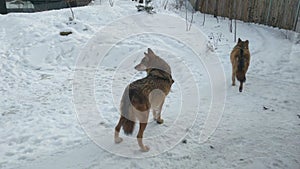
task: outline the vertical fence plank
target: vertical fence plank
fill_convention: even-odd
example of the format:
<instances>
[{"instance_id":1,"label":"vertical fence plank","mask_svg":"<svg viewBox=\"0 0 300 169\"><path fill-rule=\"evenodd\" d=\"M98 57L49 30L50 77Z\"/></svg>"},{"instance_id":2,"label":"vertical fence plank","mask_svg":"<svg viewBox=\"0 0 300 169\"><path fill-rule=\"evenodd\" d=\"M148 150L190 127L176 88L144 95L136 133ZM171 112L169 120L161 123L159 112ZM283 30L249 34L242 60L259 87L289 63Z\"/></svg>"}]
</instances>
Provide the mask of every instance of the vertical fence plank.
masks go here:
<instances>
[{"instance_id":1,"label":"vertical fence plank","mask_svg":"<svg viewBox=\"0 0 300 169\"><path fill-rule=\"evenodd\" d=\"M269 8L268 7L266 4L267 4L267 0L260 0L259 2L258 0L257 6L258 10L257 13L258 11L257 16L258 20L257 22L261 24L265 23L265 17L267 14L267 10L265 10Z\"/></svg>"},{"instance_id":2,"label":"vertical fence plank","mask_svg":"<svg viewBox=\"0 0 300 169\"><path fill-rule=\"evenodd\" d=\"M281 18L280 27L285 28L291 27L290 26L290 24L292 20L291 12L294 12L290 9L286 7L290 7L288 6L292 5L292 1L290 0L286 0L284 4L282 9L283 13Z\"/></svg>"},{"instance_id":3,"label":"vertical fence plank","mask_svg":"<svg viewBox=\"0 0 300 169\"><path fill-rule=\"evenodd\" d=\"M274 25L278 27L283 27L284 29L284 26L282 24L282 20L284 13L284 9L283 11L284 7L284 6L286 2L286 0L280 0L280 3L277 15L277 22L276 23L278 24Z\"/></svg>"},{"instance_id":4,"label":"vertical fence plank","mask_svg":"<svg viewBox=\"0 0 300 169\"><path fill-rule=\"evenodd\" d=\"M237 9L238 7L237 11L238 9L238 16L239 20L243 20L243 1L238 1Z\"/></svg>"},{"instance_id":5,"label":"vertical fence plank","mask_svg":"<svg viewBox=\"0 0 300 169\"><path fill-rule=\"evenodd\" d=\"M201 0L200 3L199 11L202 13L205 13L207 11L204 9L205 1L207 0Z\"/></svg>"},{"instance_id":6,"label":"vertical fence plank","mask_svg":"<svg viewBox=\"0 0 300 169\"><path fill-rule=\"evenodd\" d=\"M218 0L218 8L216 9L219 16L224 16L224 12L225 6L224 5L225 1L223 0Z\"/></svg>"},{"instance_id":7,"label":"vertical fence plank","mask_svg":"<svg viewBox=\"0 0 300 169\"><path fill-rule=\"evenodd\" d=\"M231 19L234 19L234 1L236 0L230 0L230 5L231 9L230 10L230 14L229 14Z\"/></svg>"},{"instance_id":8,"label":"vertical fence plank","mask_svg":"<svg viewBox=\"0 0 300 169\"><path fill-rule=\"evenodd\" d=\"M218 15L218 6L219 0L216 0L214 6L214 17L217 17Z\"/></svg>"},{"instance_id":9,"label":"vertical fence plank","mask_svg":"<svg viewBox=\"0 0 300 169\"><path fill-rule=\"evenodd\" d=\"M226 11L225 9L223 15L224 17L228 17L230 20L231 18L229 14L231 9L230 4L230 0L225 0Z\"/></svg>"},{"instance_id":10,"label":"vertical fence plank","mask_svg":"<svg viewBox=\"0 0 300 169\"><path fill-rule=\"evenodd\" d=\"M248 7L248 3L244 3L246 2L242 3L242 14L241 18L244 22L247 18L248 14L248 9L247 11Z\"/></svg>"},{"instance_id":11,"label":"vertical fence plank","mask_svg":"<svg viewBox=\"0 0 300 169\"><path fill-rule=\"evenodd\" d=\"M298 0L297 8L296 13L294 16L293 30L296 31L297 26L299 17L300 5L300 0Z\"/></svg>"},{"instance_id":12,"label":"vertical fence plank","mask_svg":"<svg viewBox=\"0 0 300 169\"><path fill-rule=\"evenodd\" d=\"M208 3L208 9L210 14L213 14L214 10L213 9L215 2L215 0L209 0Z\"/></svg>"},{"instance_id":13,"label":"vertical fence plank","mask_svg":"<svg viewBox=\"0 0 300 169\"><path fill-rule=\"evenodd\" d=\"M285 19L285 20L289 21L286 24L288 28L292 28L292 31L294 27L294 23L295 21L297 16L297 12L298 4L299 0L298 1L288 0L290 1L285 10L286 10L287 15ZM290 10L289 5L292 6L296 7L291 9Z\"/></svg>"},{"instance_id":14,"label":"vertical fence plank","mask_svg":"<svg viewBox=\"0 0 300 169\"><path fill-rule=\"evenodd\" d=\"M247 8L248 14L248 16L246 21L248 22L252 22L253 21L252 18L252 7L253 9L252 4L252 0L248 0L248 4L247 2L248 6L248 10Z\"/></svg>"},{"instance_id":15,"label":"vertical fence plank","mask_svg":"<svg viewBox=\"0 0 300 169\"><path fill-rule=\"evenodd\" d=\"M276 15L278 12L278 0L273 0L273 3L271 7L270 14L269 25L274 25L275 27L276 23L276 20L277 16Z\"/></svg>"},{"instance_id":16,"label":"vertical fence plank","mask_svg":"<svg viewBox=\"0 0 300 169\"><path fill-rule=\"evenodd\" d=\"M282 0L273 0L273 5L272 5L270 17L271 19L269 23L270 23L270 25L274 26L278 26L278 20L279 20L278 18L282 4Z\"/></svg>"},{"instance_id":17,"label":"vertical fence plank","mask_svg":"<svg viewBox=\"0 0 300 169\"><path fill-rule=\"evenodd\" d=\"M262 7L259 6L262 0L255 0L254 3L254 14L252 15L254 15L253 19L254 17L254 22L259 23L260 13L260 8Z\"/></svg>"},{"instance_id":18,"label":"vertical fence plank","mask_svg":"<svg viewBox=\"0 0 300 169\"><path fill-rule=\"evenodd\" d=\"M270 14L272 5L272 1L274 0L267 0L268 11L265 24L268 25L269 24Z\"/></svg>"}]
</instances>

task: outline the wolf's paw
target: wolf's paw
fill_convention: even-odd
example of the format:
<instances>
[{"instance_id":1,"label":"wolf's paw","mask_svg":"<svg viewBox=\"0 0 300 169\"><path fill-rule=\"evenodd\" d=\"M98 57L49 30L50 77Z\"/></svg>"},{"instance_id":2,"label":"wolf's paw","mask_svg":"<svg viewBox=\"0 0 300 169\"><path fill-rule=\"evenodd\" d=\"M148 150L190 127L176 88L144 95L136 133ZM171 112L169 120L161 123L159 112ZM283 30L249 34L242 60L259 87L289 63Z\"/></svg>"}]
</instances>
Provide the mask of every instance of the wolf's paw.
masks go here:
<instances>
[{"instance_id":1,"label":"wolf's paw","mask_svg":"<svg viewBox=\"0 0 300 169\"><path fill-rule=\"evenodd\" d=\"M232 83L232 86L235 86L235 83Z\"/></svg>"},{"instance_id":2,"label":"wolf's paw","mask_svg":"<svg viewBox=\"0 0 300 169\"><path fill-rule=\"evenodd\" d=\"M239 90L239 92L242 92L243 88L240 87Z\"/></svg>"},{"instance_id":3,"label":"wolf's paw","mask_svg":"<svg viewBox=\"0 0 300 169\"><path fill-rule=\"evenodd\" d=\"M142 147L141 147L140 151L143 152L147 152L151 149L147 146L145 145Z\"/></svg>"},{"instance_id":4,"label":"wolf's paw","mask_svg":"<svg viewBox=\"0 0 300 169\"><path fill-rule=\"evenodd\" d=\"M165 121L162 119L158 119L155 121L159 124L161 124Z\"/></svg>"},{"instance_id":5,"label":"wolf's paw","mask_svg":"<svg viewBox=\"0 0 300 169\"><path fill-rule=\"evenodd\" d=\"M114 140L116 144L120 143L124 140L120 137L116 138L114 139L116 140Z\"/></svg>"}]
</instances>

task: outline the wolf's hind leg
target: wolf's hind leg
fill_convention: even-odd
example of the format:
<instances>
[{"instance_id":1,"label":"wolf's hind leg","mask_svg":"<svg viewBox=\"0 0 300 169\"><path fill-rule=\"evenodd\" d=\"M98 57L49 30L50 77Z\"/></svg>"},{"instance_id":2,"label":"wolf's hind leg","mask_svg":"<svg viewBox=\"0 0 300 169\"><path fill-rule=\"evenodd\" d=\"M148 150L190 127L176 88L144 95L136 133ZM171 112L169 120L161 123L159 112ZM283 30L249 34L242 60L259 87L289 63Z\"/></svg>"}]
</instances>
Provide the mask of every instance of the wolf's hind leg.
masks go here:
<instances>
[{"instance_id":1,"label":"wolf's hind leg","mask_svg":"<svg viewBox=\"0 0 300 169\"><path fill-rule=\"evenodd\" d=\"M115 126L115 130L114 139L115 143L119 143L123 141L123 140L120 136L119 138L119 133L122 126L123 120L123 118L125 117L121 116L119 121L116 127Z\"/></svg>"},{"instance_id":2,"label":"wolf's hind leg","mask_svg":"<svg viewBox=\"0 0 300 169\"><path fill-rule=\"evenodd\" d=\"M240 84L239 91L242 92L243 88L243 82L240 82Z\"/></svg>"},{"instance_id":3,"label":"wolf's hind leg","mask_svg":"<svg viewBox=\"0 0 300 169\"><path fill-rule=\"evenodd\" d=\"M235 80L236 74L234 70L234 68L232 68L232 86L235 86Z\"/></svg>"},{"instance_id":4,"label":"wolf's hind leg","mask_svg":"<svg viewBox=\"0 0 300 169\"><path fill-rule=\"evenodd\" d=\"M143 133L147 125L147 123L140 123L140 126L137 137L138 144L141 149L142 152L146 152L149 151L150 148L148 146L144 145L142 140L143 136Z\"/></svg>"}]
</instances>

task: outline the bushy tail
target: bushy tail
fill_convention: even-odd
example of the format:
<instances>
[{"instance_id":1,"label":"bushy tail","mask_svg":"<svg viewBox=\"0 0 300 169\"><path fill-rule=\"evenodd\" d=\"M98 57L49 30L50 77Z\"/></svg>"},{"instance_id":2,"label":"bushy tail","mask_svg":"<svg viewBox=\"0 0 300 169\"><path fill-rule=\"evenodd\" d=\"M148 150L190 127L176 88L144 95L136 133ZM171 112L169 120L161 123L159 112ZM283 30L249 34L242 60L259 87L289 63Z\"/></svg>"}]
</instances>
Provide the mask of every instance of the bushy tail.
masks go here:
<instances>
[{"instance_id":1,"label":"bushy tail","mask_svg":"<svg viewBox=\"0 0 300 169\"><path fill-rule=\"evenodd\" d=\"M243 71L239 71L236 73L236 77L238 81L242 82L242 83L246 81L246 77L244 72Z\"/></svg>"},{"instance_id":2,"label":"bushy tail","mask_svg":"<svg viewBox=\"0 0 300 169\"><path fill-rule=\"evenodd\" d=\"M135 123L135 118L133 112L129 110L131 105L129 94L129 87L127 87L124 92L122 97L120 111L121 109L121 116L123 116L122 120L122 124L124 132L127 135L132 134L134 129Z\"/></svg>"},{"instance_id":3,"label":"bushy tail","mask_svg":"<svg viewBox=\"0 0 300 169\"><path fill-rule=\"evenodd\" d=\"M124 120L123 127L124 133L127 135L132 134L134 129L135 123L134 121L129 120L125 118Z\"/></svg>"}]
</instances>

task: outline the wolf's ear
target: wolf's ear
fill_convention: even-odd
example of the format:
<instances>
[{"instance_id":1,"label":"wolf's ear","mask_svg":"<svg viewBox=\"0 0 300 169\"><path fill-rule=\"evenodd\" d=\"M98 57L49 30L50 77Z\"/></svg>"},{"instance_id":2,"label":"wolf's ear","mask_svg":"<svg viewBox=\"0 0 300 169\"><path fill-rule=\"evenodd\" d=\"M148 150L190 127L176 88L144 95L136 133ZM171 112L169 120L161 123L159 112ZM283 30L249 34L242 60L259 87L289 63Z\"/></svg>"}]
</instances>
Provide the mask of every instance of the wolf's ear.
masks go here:
<instances>
[{"instance_id":1,"label":"wolf's ear","mask_svg":"<svg viewBox=\"0 0 300 169\"><path fill-rule=\"evenodd\" d=\"M239 37L238 39L238 43L242 41Z\"/></svg>"},{"instance_id":2,"label":"wolf's ear","mask_svg":"<svg viewBox=\"0 0 300 169\"><path fill-rule=\"evenodd\" d=\"M140 71L144 71L148 68L143 64L141 63L135 66L136 71L137 70Z\"/></svg>"},{"instance_id":3,"label":"wolf's ear","mask_svg":"<svg viewBox=\"0 0 300 169\"><path fill-rule=\"evenodd\" d=\"M150 47L149 49L148 47L148 55L151 56L156 56Z\"/></svg>"},{"instance_id":4,"label":"wolf's ear","mask_svg":"<svg viewBox=\"0 0 300 169\"><path fill-rule=\"evenodd\" d=\"M249 46L249 41L247 40L246 39L245 43L248 48Z\"/></svg>"}]
</instances>

